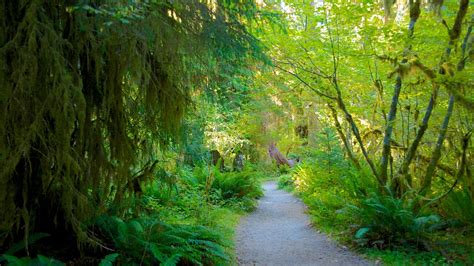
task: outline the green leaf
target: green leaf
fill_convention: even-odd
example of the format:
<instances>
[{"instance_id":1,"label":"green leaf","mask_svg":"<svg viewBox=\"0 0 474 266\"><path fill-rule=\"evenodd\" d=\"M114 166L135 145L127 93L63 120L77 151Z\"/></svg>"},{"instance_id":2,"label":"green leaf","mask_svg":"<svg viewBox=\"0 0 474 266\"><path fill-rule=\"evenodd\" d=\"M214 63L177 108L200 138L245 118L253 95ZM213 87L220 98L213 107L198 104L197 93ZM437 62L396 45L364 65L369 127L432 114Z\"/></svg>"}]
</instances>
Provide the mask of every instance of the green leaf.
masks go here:
<instances>
[{"instance_id":1,"label":"green leaf","mask_svg":"<svg viewBox=\"0 0 474 266\"><path fill-rule=\"evenodd\" d=\"M28 257L23 258L19 258L15 256L5 254L1 256L4 259L8 262L8 265L17 266L29 265L31 261L32 260Z\"/></svg>"},{"instance_id":2,"label":"green leaf","mask_svg":"<svg viewBox=\"0 0 474 266\"><path fill-rule=\"evenodd\" d=\"M36 261L38 262L36 263L31 263L34 265L39 265L37 264L44 266L64 266L65 264L59 261L52 258L50 258L40 255L38 255Z\"/></svg>"},{"instance_id":3,"label":"green leaf","mask_svg":"<svg viewBox=\"0 0 474 266\"><path fill-rule=\"evenodd\" d=\"M150 250L153 255L158 261L162 262L166 260L166 255L162 253L157 245L153 243L151 243L150 246Z\"/></svg>"},{"instance_id":4,"label":"green leaf","mask_svg":"<svg viewBox=\"0 0 474 266\"><path fill-rule=\"evenodd\" d=\"M128 223L128 227L133 234L137 237L139 238L143 236L144 232L144 230L142 226L138 221L135 220Z\"/></svg>"},{"instance_id":5,"label":"green leaf","mask_svg":"<svg viewBox=\"0 0 474 266\"><path fill-rule=\"evenodd\" d=\"M161 264L163 266L173 266L178 265L176 264L180 261L179 260L182 256L181 254L177 253L178 254L173 254L171 257Z\"/></svg>"},{"instance_id":6,"label":"green leaf","mask_svg":"<svg viewBox=\"0 0 474 266\"><path fill-rule=\"evenodd\" d=\"M364 237L366 233L367 234L370 230L370 228L368 227L365 227L361 228L356 232L355 237L356 239L360 239Z\"/></svg>"},{"instance_id":7,"label":"green leaf","mask_svg":"<svg viewBox=\"0 0 474 266\"><path fill-rule=\"evenodd\" d=\"M116 253L112 253L104 257L99 264L99 266L112 266L114 261L115 261L120 254Z\"/></svg>"}]
</instances>

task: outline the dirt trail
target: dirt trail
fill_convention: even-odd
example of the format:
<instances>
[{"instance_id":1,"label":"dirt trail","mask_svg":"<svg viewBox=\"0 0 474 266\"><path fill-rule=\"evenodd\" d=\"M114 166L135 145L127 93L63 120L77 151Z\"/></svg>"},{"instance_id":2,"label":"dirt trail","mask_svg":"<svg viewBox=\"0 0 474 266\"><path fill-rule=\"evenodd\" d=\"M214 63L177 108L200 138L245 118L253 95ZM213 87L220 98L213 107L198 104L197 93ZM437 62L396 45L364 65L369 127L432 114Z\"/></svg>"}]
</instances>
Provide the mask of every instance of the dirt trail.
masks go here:
<instances>
[{"instance_id":1,"label":"dirt trail","mask_svg":"<svg viewBox=\"0 0 474 266\"><path fill-rule=\"evenodd\" d=\"M303 203L289 193L278 189L275 182L264 183L265 195L260 201L258 208L252 213L242 219L237 231L237 255L239 265L363 265L370 265L370 263L354 254L348 250L340 247L324 235L316 232L310 225L309 217L304 213L305 207Z\"/></svg>"}]
</instances>

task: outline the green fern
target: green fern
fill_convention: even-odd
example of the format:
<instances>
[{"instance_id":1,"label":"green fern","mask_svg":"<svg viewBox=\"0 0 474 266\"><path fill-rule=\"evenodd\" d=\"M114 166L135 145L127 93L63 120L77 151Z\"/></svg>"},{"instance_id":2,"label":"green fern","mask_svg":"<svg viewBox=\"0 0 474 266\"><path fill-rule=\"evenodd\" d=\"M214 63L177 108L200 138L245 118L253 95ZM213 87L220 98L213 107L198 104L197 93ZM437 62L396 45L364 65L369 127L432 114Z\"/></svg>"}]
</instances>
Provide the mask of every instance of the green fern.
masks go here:
<instances>
[{"instance_id":1,"label":"green fern","mask_svg":"<svg viewBox=\"0 0 474 266\"><path fill-rule=\"evenodd\" d=\"M7 265L14 266L64 266L65 264L60 261L40 255L39 254L36 258L24 257L20 258L12 255L10 255L5 254L0 257L0 263L3 263L1 259L5 260L7 263Z\"/></svg>"},{"instance_id":2,"label":"green fern","mask_svg":"<svg viewBox=\"0 0 474 266\"><path fill-rule=\"evenodd\" d=\"M222 236L211 229L203 226L175 225L168 224L149 218L141 218L128 221L124 221L118 217L102 216L97 220L96 224L102 234L111 240L113 245L121 255L122 260L132 263L138 263L151 264L158 263L166 265L174 265L180 262L184 262L202 266L202 261L207 261L212 264L219 262L224 262L229 260L224 248L230 245L224 242Z\"/></svg>"},{"instance_id":3,"label":"green fern","mask_svg":"<svg viewBox=\"0 0 474 266\"><path fill-rule=\"evenodd\" d=\"M447 217L452 217L458 221L463 225L474 226L474 198L471 194L468 189L463 189L465 190L455 191L451 192L443 203L443 209L442 207L443 214Z\"/></svg>"},{"instance_id":4,"label":"green fern","mask_svg":"<svg viewBox=\"0 0 474 266\"><path fill-rule=\"evenodd\" d=\"M234 172L218 174L212 185L212 189L220 191L223 199L240 198L248 197L251 198L257 198L262 196L263 194L259 181L254 177L255 172L249 171L243 171L241 172Z\"/></svg>"},{"instance_id":5,"label":"green fern","mask_svg":"<svg viewBox=\"0 0 474 266\"><path fill-rule=\"evenodd\" d=\"M110 254L105 257L101 261L99 264L99 266L112 266L115 260L118 258L119 254L117 253L113 253L111 254Z\"/></svg>"},{"instance_id":6,"label":"green fern","mask_svg":"<svg viewBox=\"0 0 474 266\"><path fill-rule=\"evenodd\" d=\"M436 230L441 221L439 215L418 213L415 207L415 203L405 198L397 198L390 195L381 195L377 193L372 193L368 198L361 201L359 206L349 205L350 212L359 220L361 226L355 234L356 242L362 245L374 245L380 247L390 247L404 245L418 245L427 240L428 234Z\"/></svg>"}]
</instances>

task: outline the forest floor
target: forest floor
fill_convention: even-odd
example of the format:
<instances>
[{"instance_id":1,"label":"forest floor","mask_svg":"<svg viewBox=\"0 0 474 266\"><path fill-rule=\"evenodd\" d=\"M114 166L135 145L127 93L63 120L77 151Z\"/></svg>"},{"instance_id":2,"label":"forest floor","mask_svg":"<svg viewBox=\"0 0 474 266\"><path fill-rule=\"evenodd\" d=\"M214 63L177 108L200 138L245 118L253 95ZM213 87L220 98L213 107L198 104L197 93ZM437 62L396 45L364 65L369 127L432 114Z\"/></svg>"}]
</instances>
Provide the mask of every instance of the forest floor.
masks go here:
<instances>
[{"instance_id":1,"label":"forest floor","mask_svg":"<svg viewBox=\"0 0 474 266\"><path fill-rule=\"evenodd\" d=\"M275 182L271 181L264 184L265 194L260 200L257 209L247 216L243 217L237 230L236 241L237 264L242 265L370 265L371 263L356 255L346 248L339 246L324 235L314 230L311 225L309 217L305 213L306 206L291 194L282 190L278 190Z\"/></svg>"}]
</instances>

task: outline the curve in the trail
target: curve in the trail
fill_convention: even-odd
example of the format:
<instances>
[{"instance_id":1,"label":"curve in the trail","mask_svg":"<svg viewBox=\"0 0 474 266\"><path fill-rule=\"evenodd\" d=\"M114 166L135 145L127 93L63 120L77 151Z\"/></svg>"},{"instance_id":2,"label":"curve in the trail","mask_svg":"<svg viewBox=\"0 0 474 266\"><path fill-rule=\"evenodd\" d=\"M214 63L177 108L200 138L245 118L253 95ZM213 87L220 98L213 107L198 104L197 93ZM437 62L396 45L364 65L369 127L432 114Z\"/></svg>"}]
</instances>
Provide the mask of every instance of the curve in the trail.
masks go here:
<instances>
[{"instance_id":1,"label":"curve in the trail","mask_svg":"<svg viewBox=\"0 0 474 266\"><path fill-rule=\"evenodd\" d=\"M340 247L325 236L311 229L309 217L305 213L305 207L302 202L289 193L278 189L275 182L264 183L265 196L260 200L258 208L248 216L243 217L237 230L237 259L239 265L369 265L371 264L345 248Z\"/></svg>"}]
</instances>

